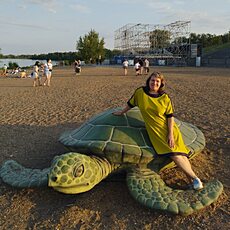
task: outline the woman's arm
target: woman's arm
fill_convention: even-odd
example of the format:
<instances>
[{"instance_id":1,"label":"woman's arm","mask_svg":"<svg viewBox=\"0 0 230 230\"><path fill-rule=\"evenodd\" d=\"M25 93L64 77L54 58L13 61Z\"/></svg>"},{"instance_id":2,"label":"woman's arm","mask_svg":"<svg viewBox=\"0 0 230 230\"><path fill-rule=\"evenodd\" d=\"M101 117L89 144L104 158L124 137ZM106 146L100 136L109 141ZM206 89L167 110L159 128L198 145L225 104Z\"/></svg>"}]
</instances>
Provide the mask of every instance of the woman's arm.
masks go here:
<instances>
[{"instance_id":1,"label":"woman's arm","mask_svg":"<svg viewBox=\"0 0 230 230\"><path fill-rule=\"evenodd\" d=\"M173 130L174 122L174 118L172 117L168 117L170 118L167 118L168 134L168 144L170 148L174 148L175 144L174 139Z\"/></svg>"},{"instance_id":2,"label":"woman's arm","mask_svg":"<svg viewBox=\"0 0 230 230\"><path fill-rule=\"evenodd\" d=\"M114 115L118 115L118 116L122 115L127 112L131 109L131 106L130 108L127 104L126 107L121 110L113 112L112 114Z\"/></svg>"}]
</instances>

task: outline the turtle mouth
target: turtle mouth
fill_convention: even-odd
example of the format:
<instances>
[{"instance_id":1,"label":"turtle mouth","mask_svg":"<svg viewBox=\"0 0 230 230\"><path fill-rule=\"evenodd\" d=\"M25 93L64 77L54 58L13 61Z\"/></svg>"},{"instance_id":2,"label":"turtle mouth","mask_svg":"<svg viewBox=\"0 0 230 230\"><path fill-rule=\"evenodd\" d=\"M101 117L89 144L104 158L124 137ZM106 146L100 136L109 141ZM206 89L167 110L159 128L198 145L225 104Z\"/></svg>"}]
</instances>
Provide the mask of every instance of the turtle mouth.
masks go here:
<instances>
[{"instance_id":1,"label":"turtle mouth","mask_svg":"<svg viewBox=\"0 0 230 230\"><path fill-rule=\"evenodd\" d=\"M60 186L56 185L58 186L53 185L49 185L50 187L57 188L71 188L69 189L73 188L77 188L80 187L78 188L85 187L89 186L89 183L81 183L83 184L79 184L70 186L66 185L68 186Z\"/></svg>"},{"instance_id":2,"label":"turtle mouth","mask_svg":"<svg viewBox=\"0 0 230 230\"><path fill-rule=\"evenodd\" d=\"M83 184L79 184L74 186L49 186L51 187L55 190L59 192L65 193L68 194L76 194L85 192L91 189L91 186L89 186L89 183L81 183Z\"/></svg>"}]
</instances>

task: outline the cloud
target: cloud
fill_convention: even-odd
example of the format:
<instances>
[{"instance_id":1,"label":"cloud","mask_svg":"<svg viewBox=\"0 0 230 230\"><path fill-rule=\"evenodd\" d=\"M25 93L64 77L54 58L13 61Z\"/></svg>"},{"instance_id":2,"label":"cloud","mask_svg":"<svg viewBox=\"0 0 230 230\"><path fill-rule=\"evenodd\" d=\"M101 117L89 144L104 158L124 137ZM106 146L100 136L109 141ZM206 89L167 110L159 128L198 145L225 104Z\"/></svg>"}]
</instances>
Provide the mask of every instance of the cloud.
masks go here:
<instances>
[{"instance_id":1,"label":"cloud","mask_svg":"<svg viewBox=\"0 0 230 230\"><path fill-rule=\"evenodd\" d=\"M90 8L87 7L83 5L79 4L74 4L70 5L70 7L71 8L76 11L80 13L90 13L91 12Z\"/></svg>"},{"instance_id":2,"label":"cloud","mask_svg":"<svg viewBox=\"0 0 230 230\"><path fill-rule=\"evenodd\" d=\"M27 6L23 4L19 4L18 7L23 10L26 10L27 8Z\"/></svg>"},{"instance_id":3,"label":"cloud","mask_svg":"<svg viewBox=\"0 0 230 230\"><path fill-rule=\"evenodd\" d=\"M33 24L24 24L12 22L4 21L0 21L0 24L8 25L12 26L21 27L30 28L30 29L32 28L33 29L46 30L47 31L52 29L44 26L35 25Z\"/></svg>"},{"instance_id":4,"label":"cloud","mask_svg":"<svg viewBox=\"0 0 230 230\"><path fill-rule=\"evenodd\" d=\"M213 2L207 10L203 5L199 7L197 0L193 0L196 2L191 4L191 3L184 0L166 1L162 1L146 0L145 3L148 7L155 14L157 14L158 18L162 24L169 24L176 21L191 21L191 31L197 31L198 33L202 32L206 33L212 31L212 33L223 33L229 29L227 25L230 19L230 15L223 8L219 9L214 7L216 6ZM226 2L230 2L230 0L223 0L221 4L229 4Z\"/></svg>"},{"instance_id":5,"label":"cloud","mask_svg":"<svg viewBox=\"0 0 230 230\"><path fill-rule=\"evenodd\" d=\"M154 13L159 14L165 14L172 13L173 11L173 9L170 3L164 2L149 1L148 3L147 1L147 6L153 9L154 9Z\"/></svg>"},{"instance_id":6,"label":"cloud","mask_svg":"<svg viewBox=\"0 0 230 230\"><path fill-rule=\"evenodd\" d=\"M214 33L220 34L225 32L226 31L227 32L227 23L230 19L230 15L226 13L226 14L219 15L218 17L213 17L213 16L210 12L204 11L190 11L180 10L176 9L174 13L169 16L170 21L176 20L175 21L179 19L183 21L190 20L191 22L191 31L193 32L194 30L200 33L200 32L207 33L211 31Z\"/></svg>"},{"instance_id":7,"label":"cloud","mask_svg":"<svg viewBox=\"0 0 230 230\"><path fill-rule=\"evenodd\" d=\"M29 5L34 5L42 7L43 9L48 11L52 13L56 13L58 8L60 4L58 0L47 0L49 1L43 0L22 0L22 4L19 6L21 7L23 6L24 8L28 8Z\"/></svg>"}]
</instances>

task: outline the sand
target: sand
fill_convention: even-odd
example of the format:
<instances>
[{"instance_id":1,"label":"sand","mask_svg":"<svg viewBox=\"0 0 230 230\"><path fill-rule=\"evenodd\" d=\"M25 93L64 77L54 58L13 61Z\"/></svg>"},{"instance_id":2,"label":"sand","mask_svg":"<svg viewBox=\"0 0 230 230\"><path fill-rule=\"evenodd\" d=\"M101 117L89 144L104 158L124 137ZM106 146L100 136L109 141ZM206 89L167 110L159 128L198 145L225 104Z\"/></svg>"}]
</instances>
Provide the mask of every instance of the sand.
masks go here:
<instances>
[{"instance_id":1,"label":"sand","mask_svg":"<svg viewBox=\"0 0 230 230\"><path fill-rule=\"evenodd\" d=\"M199 127L205 135L207 144L203 152L196 158L191 161L193 168L203 181L207 181L215 178L220 180L224 185L224 192L217 202L199 212L187 217L175 216L148 209L137 203L130 195L124 180L118 178L102 182L89 192L77 195L67 195L56 192L50 188L24 189L13 188L0 181L0 229L121 229L222 229L229 229L230 207L228 198L230 193L230 171L229 166L230 162L229 147L230 140L229 131L230 124L229 119L230 106L229 99L230 74L229 69L216 68L152 67L150 71L156 70L162 72L167 78L167 91L173 99L175 108L175 116L180 119L191 123ZM124 106L136 87L143 86L148 75L136 76L132 66L128 71L128 76L124 77L122 67L83 67L81 76L75 76L71 67L54 68L51 87L32 87L32 79L21 79L0 77L0 143L1 147L0 164L9 159L14 159L27 167L40 168L49 167L51 161L55 155L59 155L66 152L64 148L58 141L60 134L67 130L71 130L79 126L92 116L97 114L109 108ZM172 186L186 184L186 179L182 172L175 168L161 173L163 179Z\"/></svg>"}]
</instances>

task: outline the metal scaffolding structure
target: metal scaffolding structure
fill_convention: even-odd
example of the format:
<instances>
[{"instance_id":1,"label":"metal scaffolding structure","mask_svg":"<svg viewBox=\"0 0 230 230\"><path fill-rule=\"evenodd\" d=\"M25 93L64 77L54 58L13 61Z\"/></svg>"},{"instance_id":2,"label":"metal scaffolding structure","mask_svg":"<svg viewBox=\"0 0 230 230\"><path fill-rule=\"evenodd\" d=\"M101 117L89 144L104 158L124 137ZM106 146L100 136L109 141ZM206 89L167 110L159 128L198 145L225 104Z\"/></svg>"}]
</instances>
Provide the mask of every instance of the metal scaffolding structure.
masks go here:
<instances>
[{"instance_id":1,"label":"metal scaffolding structure","mask_svg":"<svg viewBox=\"0 0 230 230\"><path fill-rule=\"evenodd\" d=\"M149 49L150 47L149 32L153 30L154 30L155 25L146 24L142 24L138 23L140 24L128 24L122 27L115 31L115 49L121 50L124 51L138 50Z\"/></svg>"},{"instance_id":2,"label":"metal scaffolding structure","mask_svg":"<svg viewBox=\"0 0 230 230\"><path fill-rule=\"evenodd\" d=\"M128 24L122 27L115 31L114 36L114 48L121 51L125 55L131 55L135 56L144 57L163 58L171 59L171 62L180 62L183 64L189 54L189 50L190 41L189 39L191 27L191 21L177 21L166 25L138 24Z\"/></svg>"}]
</instances>

